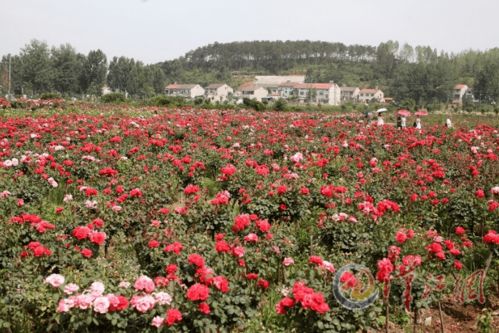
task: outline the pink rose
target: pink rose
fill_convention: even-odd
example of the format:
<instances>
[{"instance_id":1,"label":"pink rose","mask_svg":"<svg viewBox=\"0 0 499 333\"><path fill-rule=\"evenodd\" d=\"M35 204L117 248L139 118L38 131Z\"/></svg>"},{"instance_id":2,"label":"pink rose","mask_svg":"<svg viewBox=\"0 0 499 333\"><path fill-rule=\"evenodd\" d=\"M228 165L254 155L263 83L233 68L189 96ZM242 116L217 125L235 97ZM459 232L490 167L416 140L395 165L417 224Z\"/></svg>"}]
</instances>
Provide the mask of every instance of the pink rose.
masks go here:
<instances>
[{"instance_id":1,"label":"pink rose","mask_svg":"<svg viewBox=\"0 0 499 333\"><path fill-rule=\"evenodd\" d=\"M154 293L153 295L158 304L163 305L170 305L172 301L172 299L171 295L165 292L156 292L158 293Z\"/></svg>"},{"instance_id":2,"label":"pink rose","mask_svg":"<svg viewBox=\"0 0 499 333\"><path fill-rule=\"evenodd\" d=\"M321 268L322 268L332 273L336 272L335 271L335 269L332 263L329 262L324 260L321 266Z\"/></svg>"},{"instance_id":3,"label":"pink rose","mask_svg":"<svg viewBox=\"0 0 499 333\"><path fill-rule=\"evenodd\" d=\"M141 276L135 281L134 288L137 290L143 290L148 293L150 293L155 290L155 285L152 279L146 276Z\"/></svg>"},{"instance_id":4,"label":"pink rose","mask_svg":"<svg viewBox=\"0 0 499 333\"><path fill-rule=\"evenodd\" d=\"M58 304L56 311L60 313L61 312L67 312L72 308L75 306L75 302L73 299L69 299L61 299Z\"/></svg>"},{"instance_id":5,"label":"pink rose","mask_svg":"<svg viewBox=\"0 0 499 333\"><path fill-rule=\"evenodd\" d=\"M84 310L89 308L92 303L94 299L94 297L88 294L81 294L83 295L78 295L76 298L76 306L80 309Z\"/></svg>"},{"instance_id":6,"label":"pink rose","mask_svg":"<svg viewBox=\"0 0 499 333\"><path fill-rule=\"evenodd\" d=\"M130 287L130 283L126 281L121 281L119 284L119 288L123 288L126 289Z\"/></svg>"},{"instance_id":7,"label":"pink rose","mask_svg":"<svg viewBox=\"0 0 499 333\"><path fill-rule=\"evenodd\" d=\"M64 293L68 294L72 294L77 291L79 290L79 286L73 283L69 283L71 284L67 284L64 288Z\"/></svg>"},{"instance_id":8,"label":"pink rose","mask_svg":"<svg viewBox=\"0 0 499 333\"><path fill-rule=\"evenodd\" d=\"M133 308L142 313L144 313L154 308L156 301L151 295L140 296L134 295L136 296L133 296L130 303L131 303Z\"/></svg>"},{"instance_id":9,"label":"pink rose","mask_svg":"<svg viewBox=\"0 0 499 333\"><path fill-rule=\"evenodd\" d=\"M45 283L47 283L51 285L52 287L57 288L63 284L64 284L65 280L64 276L57 274L51 274L45 279Z\"/></svg>"},{"instance_id":10,"label":"pink rose","mask_svg":"<svg viewBox=\"0 0 499 333\"><path fill-rule=\"evenodd\" d=\"M289 257L285 257L287 258L284 258L283 262L284 266L289 266L294 264L294 262L293 258Z\"/></svg>"},{"instance_id":11,"label":"pink rose","mask_svg":"<svg viewBox=\"0 0 499 333\"><path fill-rule=\"evenodd\" d=\"M93 308L95 312L103 314L108 312L109 306L110 306L110 302L108 298L104 296L100 296L95 299L93 303Z\"/></svg>"},{"instance_id":12,"label":"pink rose","mask_svg":"<svg viewBox=\"0 0 499 333\"><path fill-rule=\"evenodd\" d=\"M97 281L91 284L90 289L92 296L97 297L102 295L105 289L104 283Z\"/></svg>"},{"instance_id":13,"label":"pink rose","mask_svg":"<svg viewBox=\"0 0 499 333\"><path fill-rule=\"evenodd\" d=\"M165 319L164 318L159 316L155 316L152 321L151 324L153 326L157 328L160 328L162 326Z\"/></svg>"}]
</instances>

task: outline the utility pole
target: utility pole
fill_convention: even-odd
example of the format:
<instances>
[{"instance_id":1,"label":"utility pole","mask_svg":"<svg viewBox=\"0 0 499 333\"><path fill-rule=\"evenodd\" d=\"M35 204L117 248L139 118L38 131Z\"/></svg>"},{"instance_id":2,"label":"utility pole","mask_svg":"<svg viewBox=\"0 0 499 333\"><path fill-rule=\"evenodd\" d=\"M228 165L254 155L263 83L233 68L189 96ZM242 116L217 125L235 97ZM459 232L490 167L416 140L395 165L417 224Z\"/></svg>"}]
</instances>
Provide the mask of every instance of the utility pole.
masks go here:
<instances>
[{"instance_id":1,"label":"utility pole","mask_svg":"<svg viewBox=\"0 0 499 333\"><path fill-rule=\"evenodd\" d=\"M9 60L8 77L8 98L10 101L11 97L11 56L9 53Z\"/></svg>"}]
</instances>

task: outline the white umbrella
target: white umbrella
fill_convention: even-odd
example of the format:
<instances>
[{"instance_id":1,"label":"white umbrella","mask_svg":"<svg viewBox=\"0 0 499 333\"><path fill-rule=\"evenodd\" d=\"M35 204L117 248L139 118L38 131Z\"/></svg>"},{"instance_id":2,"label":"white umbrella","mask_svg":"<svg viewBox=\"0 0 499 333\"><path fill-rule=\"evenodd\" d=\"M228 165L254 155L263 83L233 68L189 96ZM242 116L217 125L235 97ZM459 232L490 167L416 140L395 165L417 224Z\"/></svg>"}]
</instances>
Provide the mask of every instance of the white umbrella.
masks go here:
<instances>
[{"instance_id":1,"label":"white umbrella","mask_svg":"<svg viewBox=\"0 0 499 333\"><path fill-rule=\"evenodd\" d=\"M376 111L378 113L386 112L389 111L385 108L381 108Z\"/></svg>"}]
</instances>

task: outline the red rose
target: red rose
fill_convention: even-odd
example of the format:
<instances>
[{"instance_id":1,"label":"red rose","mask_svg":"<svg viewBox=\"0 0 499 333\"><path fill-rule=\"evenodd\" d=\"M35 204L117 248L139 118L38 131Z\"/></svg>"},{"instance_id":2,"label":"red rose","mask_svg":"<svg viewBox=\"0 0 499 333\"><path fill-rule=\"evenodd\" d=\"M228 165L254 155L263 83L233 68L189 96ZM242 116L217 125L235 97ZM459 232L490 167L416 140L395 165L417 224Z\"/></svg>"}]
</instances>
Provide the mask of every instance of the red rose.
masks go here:
<instances>
[{"instance_id":1,"label":"red rose","mask_svg":"<svg viewBox=\"0 0 499 333\"><path fill-rule=\"evenodd\" d=\"M79 252L85 257L88 258L90 258L93 254L92 250L88 249L89 248L85 248Z\"/></svg>"},{"instance_id":2,"label":"red rose","mask_svg":"<svg viewBox=\"0 0 499 333\"><path fill-rule=\"evenodd\" d=\"M91 231L87 226L78 226L72 231L72 235L77 239L80 240L87 238Z\"/></svg>"},{"instance_id":3,"label":"red rose","mask_svg":"<svg viewBox=\"0 0 499 333\"><path fill-rule=\"evenodd\" d=\"M180 322L182 319L182 315L180 311L178 309L172 308L167 311L166 316L165 322L166 322L168 326L171 326L178 322Z\"/></svg>"},{"instance_id":4,"label":"red rose","mask_svg":"<svg viewBox=\"0 0 499 333\"><path fill-rule=\"evenodd\" d=\"M210 314L211 310L208 304L204 302L202 304L201 302L198 306L199 311L204 314Z\"/></svg>"},{"instance_id":5,"label":"red rose","mask_svg":"<svg viewBox=\"0 0 499 333\"><path fill-rule=\"evenodd\" d=\"M198 301L196 300L204 301L208 298L209 294L209 288L202 284L197 283L189 287L189 288L187 292L187 298L192 301Z\"/></svg>"},{"instance_id":6,"label":"red rose","mask_svg":"<svg viewBox=\"0 0 499 333\"><path fill-rule=\"evenodd\" d=\"M105 232L100 232L92 231L90 234L90 241L95 244L100 245L101 245L105 242L106 238L107 237Z\"/></svg>"},{"instance_id":7,"label":"red rose","mask_svg":"<svg viewBox=\"0 0 499 333\"><path fill-rule=\"evenodd\" d=\"M455 231L456 235L461 236L465 234L465 229L463 227L459 226L455 228Z\"/></svg>"},{"instance_id":8,"label":"red rose","mask_svg":"<svg viewBox=\"0 0 499 333\"><path fill-rule=\"evenodd\" d=\"M152 248L156 248L159 247L160 243L156 240L150 240L148 243L148 247L152 249Z\"/></svg>"},{"instance_id":9,"label":"red rose","mask_svg":"<svg viewBox=\"0 0 499 333\"><path fill-rule=\"evenodd\" d=\"M203 267L205 264L204 258L200 255L195 253L190 255L189 254L188 259L189 263L197 266L198 267Z\"/></svg>"}]
</instances>

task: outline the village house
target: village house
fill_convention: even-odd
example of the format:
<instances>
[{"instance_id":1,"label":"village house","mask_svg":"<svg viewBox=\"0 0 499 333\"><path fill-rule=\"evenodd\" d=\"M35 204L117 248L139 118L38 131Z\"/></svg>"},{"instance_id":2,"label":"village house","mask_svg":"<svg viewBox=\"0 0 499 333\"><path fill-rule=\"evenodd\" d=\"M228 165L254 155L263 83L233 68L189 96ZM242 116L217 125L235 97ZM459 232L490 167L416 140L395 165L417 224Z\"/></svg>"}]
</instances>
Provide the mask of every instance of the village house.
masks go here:
<instances>
[{"instance_id":1,"label":"village house","mask_svg":"<svg viewBox=\"0 0 499 333\"><path fill-rule=\"evenodd\" d=\"M300 102L307 102L317 104L340 105L341 99L341 92L340 88L337 84L330 82L332 83L308 83L296 84L295 88L297 89L297 97Z\"/></svg>"},{"instance_id":2,"label":"village house","mask_svg":"<svg viewBox=\"0 0 499 333\"><path fill-rule=\"evenodd\" d=\"M256 100L260 102L263 100L261 99L267 98L269 93L268 90L253 83L245 83L239 87L236 93L237 97L252 99Z\"/></svg>"},{"instance_id":3,"label":"village house","mask_svg":"<svg viewBox=\"0 0 499 333\"><path fill-rule=\"evenodd\" d=\"M367 103L371 102L375 102L384 103L384 93L380 89L374 88L365 88L360 90L359 95L359 102Z\"/></svg>"},{"instance_id":4,"label":"village house","mask_svg":"<svg viewBox=\"0 0 499 333\"><path fill-rule=\"evenodd\" d=\"M268 92L268 96L266 98L270 100L276 100L280 98L288 98L281 96L280 86L283 84L296 84L305 82L305 75L285 75L281 76L273 75L266 75L264 76L255 76L255 79L253 83L257 86L265 88Z\"/></svg>"},{"instance_id":5,"label":"village house","mask_svg":"<svg viewBox=\"0 0 499 333\"><path fill-rule=\"evenodd\" d=\"M222 83L220 84L211 84L206 87L205 91L205 95L207 99L213 102L224 102L228 100L228 99L234 92L233 88L232 88L226 84Z\"/></svg>"},{"instance_id":6,"label":"village house","mask_svg":"<svg viewBox=\"0 0 499 333\"><path fill-rule=\"evenodd\" d=\"M463 102L463 98L468 94L470 94L470 88L465 84L456 84L453 90L452 101L453 104L457 104L461 105Z\"/></svg>"},{"instance_id":7,"label":"village house","mask_svg":"<svg viewBox=\"0 0 499 333\"><path fill-rule=\"evenodd\" d=\"M181 84L173 83L175 84L170 84L166 86L165 91L166 96L176 96L193 99L200 96L204 96L205 91L200 85L196 84Z\"/></svg>"},{"instance_id":8,"label":"village house","mask_svg":"<svg viewBox=\"0 0 499 333\"><path fill-rule=\"evenodd\" d=\"M360 90L358 87L350 87L344 86L342 87L341 88L341 101L344 102L358 102L359 98Z\"/></svg>"}]
</instances>

